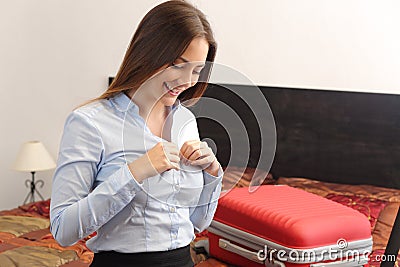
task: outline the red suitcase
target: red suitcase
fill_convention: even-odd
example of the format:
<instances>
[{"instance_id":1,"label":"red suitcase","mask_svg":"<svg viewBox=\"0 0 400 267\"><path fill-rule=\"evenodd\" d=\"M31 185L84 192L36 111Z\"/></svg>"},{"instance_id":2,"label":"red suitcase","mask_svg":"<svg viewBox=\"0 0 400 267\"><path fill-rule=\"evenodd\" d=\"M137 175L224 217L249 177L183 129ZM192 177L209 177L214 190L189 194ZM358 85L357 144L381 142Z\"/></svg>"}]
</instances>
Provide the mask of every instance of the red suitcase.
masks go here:
<instances>
[{"instance_id":1,"label":"red suitcase","mask_svg":"<svg viewBox=\"0 0 400 267\"><path fill-rule=\"evenodd\" d=\"M209 228L209 251L211 255L226 262L239 266L253 267L268 266L368 266L368 257L372 249L372 241L370 224L367 218L357 211L340 204L302 190L283 185L262 185L254 192L249 192L249 188L235 188L221 197L213 222Z\"/></svg>"}]
</instances>

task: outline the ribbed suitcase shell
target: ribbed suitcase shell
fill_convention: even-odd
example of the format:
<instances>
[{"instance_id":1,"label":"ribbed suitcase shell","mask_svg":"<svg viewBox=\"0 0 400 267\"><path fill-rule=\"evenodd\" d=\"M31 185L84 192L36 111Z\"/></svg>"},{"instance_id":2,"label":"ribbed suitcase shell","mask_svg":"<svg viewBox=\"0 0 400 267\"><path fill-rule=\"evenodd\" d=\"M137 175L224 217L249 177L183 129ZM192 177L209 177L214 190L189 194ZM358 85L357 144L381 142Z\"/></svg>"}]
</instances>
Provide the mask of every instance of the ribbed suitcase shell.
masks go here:
<instances>
[{"instance_id":1,"label":"ribbed suitcase shell","mask_svg":"<svg viewBox=\"0 0 400 267\"><path fill-rule=\"evenodd\" d=\"M372 250L372 243L370 223L366 217L357 211L314 194L298 189L287 186L263 185L253 192L249 192L249 188L235 188L221 197L213 222L209 229L210 254L215 257L238 266L263 266L265 264L258 263L224 249L224 247L234 247L238 245L255 252L262 249L267 245L268 249L286 250L287 255L290 251L305 252L315 251L316 255L323 253L323 250L337 250L343 254L323 255L325 259L319 258L323 261L337 261L341 264L330 263L334 266L362 266L365 262L365 256L359 263L343 262L339 257L344 255L348 257L355 254L347 254L343 252L351 250L360 254L365 255ZM291 258L288 262L284 262L285 266L328 266L305 260L294 261ZM278 260L274 265L267 260L265 265L277 266Z\"/></svg>"}]
</instances>

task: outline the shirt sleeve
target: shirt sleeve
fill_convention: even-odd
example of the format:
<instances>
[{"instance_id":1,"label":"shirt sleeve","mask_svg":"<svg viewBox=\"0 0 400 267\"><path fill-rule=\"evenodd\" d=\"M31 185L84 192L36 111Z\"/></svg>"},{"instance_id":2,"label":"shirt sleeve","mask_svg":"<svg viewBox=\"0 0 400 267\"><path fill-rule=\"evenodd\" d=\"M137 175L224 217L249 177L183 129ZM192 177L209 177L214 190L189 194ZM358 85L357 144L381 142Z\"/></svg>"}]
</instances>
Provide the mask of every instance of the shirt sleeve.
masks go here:
<instances>
[{"instance_id":1,"label":"shirt sleeve","mask_svg":"<svg viewBox=\"0 0 400 267\"><path fill-rule=\"evenodd\" d=\"M62 137L56 170L53 179L50 213L51 227L51 232L60 245L65 246L71 245L95 231L107 222L128 204L143 187L134 179L127 165L123 165L113 173L103 182L93 189L96 177L103 160L104 148L101 136L89 117L78 111L74 111L67 119Z\"/></svg>"},{"instance_id":2,"label":"shirt sleeve","mask_svg":"<svg viewBox=\"0 0 400 267\"><path fill-rule=\"evenodd\" d=\"M220 166L217 177L211 175L204 171L203 172L204 184L202 192L200 196L199 202L196 207L191 208L190 214L191 214L190 218L193 224L196 231L201 232L207 228L210 225L215 213L217 206L219 197L221 192L223 172Z\"/></svg>"}]
</instances>

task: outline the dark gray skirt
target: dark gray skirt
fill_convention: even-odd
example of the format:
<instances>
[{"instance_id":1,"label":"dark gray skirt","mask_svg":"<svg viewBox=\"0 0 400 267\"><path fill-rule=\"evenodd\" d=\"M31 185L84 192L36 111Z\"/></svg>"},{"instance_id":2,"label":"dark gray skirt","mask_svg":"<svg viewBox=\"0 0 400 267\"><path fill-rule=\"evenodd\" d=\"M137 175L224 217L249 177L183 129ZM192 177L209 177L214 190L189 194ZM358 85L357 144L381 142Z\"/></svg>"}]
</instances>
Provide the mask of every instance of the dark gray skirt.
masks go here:
<instances>
[{"instance_id":1,"label":"dark gray skirt","mask_svg":"<svg viewBox=\"0 0 400 267\"><path fill-rule=\"evenodd\" d=\"M194 265L190 255L190 245L184 247L168 251L152 252L130 253L121 253L113 251L105 251L94 254L94 259L90 267L159 267L193 267Z\"/></svg>"}]
</instances>

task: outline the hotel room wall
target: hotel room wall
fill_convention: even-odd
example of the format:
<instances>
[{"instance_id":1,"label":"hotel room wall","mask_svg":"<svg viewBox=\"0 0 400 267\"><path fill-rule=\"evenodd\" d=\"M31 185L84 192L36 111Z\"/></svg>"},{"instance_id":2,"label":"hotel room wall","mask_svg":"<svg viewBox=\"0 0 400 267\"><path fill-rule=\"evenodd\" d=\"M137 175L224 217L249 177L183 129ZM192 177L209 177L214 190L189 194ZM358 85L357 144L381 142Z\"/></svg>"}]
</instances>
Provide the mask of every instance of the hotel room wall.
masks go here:
<instances>
[{"instance_id":1,"label":"hotel room wall","mask_svg":"<svg viewBox=\"0 0 400 267\"><path fill-rule=\"evenodd\" d=\"M0 53L0 87L2 98L0 108L2 127L1 133L0 178L0 209L12 208L22 203L28 190L24 185L25 179L30 179L30 174L9 170L21 143L30 140L41 140L56 159L65 118L77 105L101 93L107 87L107 77L115 74L137 23L150 8L161 1L132 1L128 0L110 1L89 0L85 1L69 0L16 0L4 2L0 11L1 46ZM248 76L256 84L265 85L388 93L400 94L400 80L398 75L400 68L400 37L396 32L400 25L400 3L393 1L325 1L311 0L293 1L287 0L221 1L192 0L195 4L206 13L214 28L219 45L219 51L216 61L229 66ZM40 190L46 198L50 197L53 170L37 173L37 178L45 180L45 187ZM242 81L233 77L223 82L238 83Z\"/></svg>"}]
</instances>

